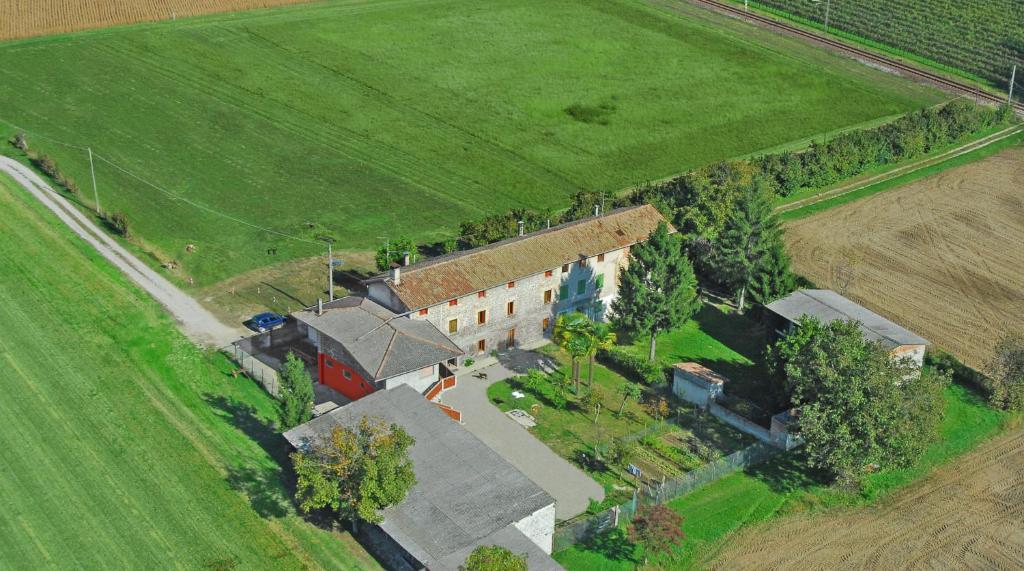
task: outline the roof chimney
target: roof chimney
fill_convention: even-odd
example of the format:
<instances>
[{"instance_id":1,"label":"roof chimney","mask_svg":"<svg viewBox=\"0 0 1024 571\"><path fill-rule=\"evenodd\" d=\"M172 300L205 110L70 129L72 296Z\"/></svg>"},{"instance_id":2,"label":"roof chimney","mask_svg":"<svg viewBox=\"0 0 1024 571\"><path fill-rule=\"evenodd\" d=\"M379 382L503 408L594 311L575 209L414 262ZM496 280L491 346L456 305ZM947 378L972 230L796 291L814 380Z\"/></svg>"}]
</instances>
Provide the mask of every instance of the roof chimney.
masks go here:
<instances>
[{"instance_id":1,"label":"roof chimney","mask_svg":"<svg viewBox=\"0 0 1024 571\"><path fill-rule=\"evenodd\" d=\"M400 285L400 275L401 267L399 264L392 262L391 265L391 278L395 286Z\"/></svg>"},{"instance_id":2,"label":"roof chimney","mask_svg":"<svg viewBox=\"0 0 1024 571\"><path fill-rule=\"evenodd\" d=\"M600 205L596 204L594 206L594 216L599 216L600 214Z\"/></svg>"},{"instance_id":3,"label":"roof chimney","mask_svg":"<svg viewBox=\"0 0 1024 571\"><path fill-rule=\"evenodd\" d=\"M402 265L407 267L410 263L410 252L406 251L404 252L403 253L403 261Z\"/></svg>"},{"instance_id":4,"label":"roof chimney","mask_svg":"<svg viewBox=\"0 0 1024 571\"><path fill-rule=\"evenodd\" d=\"M318 316L323 314L323 305L322 298L318 298L317 303L317 314Z\"/></svg>"},{"instance_id":5,"label":"roof chimney","mask_svg":"<svg viewBox=\"0 0 1024 571\"><path fill-rule=\"evenodd\" d=\"M523 236L525 232L525 224L523 220L519 220L517 224L518 228L518 234L519 236Z\"/></svg>"}]
</instances>

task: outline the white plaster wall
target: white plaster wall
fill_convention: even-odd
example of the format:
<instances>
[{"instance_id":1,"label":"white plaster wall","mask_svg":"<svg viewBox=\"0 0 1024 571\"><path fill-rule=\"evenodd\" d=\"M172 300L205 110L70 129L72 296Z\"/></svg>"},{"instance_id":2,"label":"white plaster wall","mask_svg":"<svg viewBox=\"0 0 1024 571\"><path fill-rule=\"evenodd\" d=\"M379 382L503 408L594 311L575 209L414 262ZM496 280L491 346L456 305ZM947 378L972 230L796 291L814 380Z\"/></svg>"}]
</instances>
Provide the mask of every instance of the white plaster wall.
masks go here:
<instances>
[{"instance_id":1,"label":"white plaster wall","mask_svg":"<svg viewBox=\"0 0 1024 571\"><path fill-rule=\"evenodd\" d=\"M549 555L552 551L553 534L555 525L555 504L553 503L514 523L515 527L528 537L542 550Z\"/></svg>"},{"instance_id":2,"label":"white plaster wall","mask_svg":"<svg viewBox=\"0 0 1024 571\"><path fill-rule=\"evenodd\" d=\"M407 384L422 394L435 382L439 379L438 365L434 364L431 368L431 374L425 377L421 375L421 370L412 371L399 375L385 379L385 389L391 389L403 384Z\"/></svg>"}]
</instances>

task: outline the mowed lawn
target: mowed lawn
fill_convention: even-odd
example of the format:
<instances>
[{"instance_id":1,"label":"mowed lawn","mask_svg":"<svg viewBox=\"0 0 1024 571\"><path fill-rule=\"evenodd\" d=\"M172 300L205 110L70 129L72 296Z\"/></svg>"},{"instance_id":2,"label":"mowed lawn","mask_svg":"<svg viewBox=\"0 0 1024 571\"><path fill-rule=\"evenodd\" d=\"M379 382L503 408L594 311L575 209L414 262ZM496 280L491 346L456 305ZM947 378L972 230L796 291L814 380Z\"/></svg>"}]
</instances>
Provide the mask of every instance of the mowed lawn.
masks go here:
<instances>
[{"instance_id":1,"label":"mowed lawn","mask_svg":"<svg viewBox=\"0 0 1024 571\"><path fill-rule=\"evenodd\" d=\"M6 178L0 178L0 260L0 372L0 569L225 569L378 568L350 537L321 530L294 516L279 464L285 449L269 426L276 416L270 399L250 381L232 378L225 362L190 345L156 306Z\"/></svg>"},{"instance_id":2,"label":"mowed lawn","mask_svg":"<svg viewBox=\"0 0 1024 571\"><path fill-rule=\"evenodd\" d=\"M97 160L102 207L126 212L136 234L162 261L177 260L179 276L203 285L282 260L321 253L317 245L292 240L210 213L217 210L240 220L308 238L332 233L343 250L369 249L403 233L423 242L455 236L459 222L513 207L561 208L578 189L618 189L678 173L694 167L898 114L938 101L940 94L826 52L687 5L655 6L640 0L337 0L302 6L159 23L0 44L0 118L53 139L86 147L145 178L152 187ZM83 187L82 200L92 202L86 152L30 135L29 144L54 156Z\"/></svg>"}]
</instances>

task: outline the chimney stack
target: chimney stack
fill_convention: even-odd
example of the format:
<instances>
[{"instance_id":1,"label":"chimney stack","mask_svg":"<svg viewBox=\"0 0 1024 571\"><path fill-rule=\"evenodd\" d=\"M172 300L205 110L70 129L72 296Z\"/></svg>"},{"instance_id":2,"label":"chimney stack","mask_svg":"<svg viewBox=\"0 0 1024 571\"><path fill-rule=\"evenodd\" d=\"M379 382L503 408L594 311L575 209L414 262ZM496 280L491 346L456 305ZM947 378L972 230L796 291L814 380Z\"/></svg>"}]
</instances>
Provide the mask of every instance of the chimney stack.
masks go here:
<instances>
[{"instance_id":1,"label":"chimney stack","mask_svg":"<svg viewBox=\"0 0 1024 571\"><path fill-rule=\"evenodd\" d=\"M322 298L318 298L317 303L317 314L318 316L323 314L323 305Z\"/></svg>"},{"instance_id":2,"label":"chimney stack","mask_svg":"<svg viewBox=\"0 0 1024 571\"><path fill-rule=\"evenodd\" d=\"M596 204L594 206L594 216L599 216L600 214L600 205Z\"/></svg>"},{"instance_id":3,"label":"chimney stack","mask_svg":"<svg viewBox=\"0 0 1024 571\"><path fill-rule=\"evenodd\" d=\"M518 236L523 236L525 232L525 225L524 221L521 220L517 222L518 228Z\"/></svg>"},{"instance_id":4,"label":"chimney stack","mask_svg":"<svg viewBox=\"0 0 1024 571\"><path fill-rule=\"evenodd\" d=\"M400 276L401 266L396 263L391 263L391 278L395 286L400 285Z\"/></svg>"},{"instance_id":5,"label":"chimney stack","mask_svg":"<svg viewBox=\"0 0 1024 571\"><path fill-rule=\"evenodd\" d=\"M404 252L403 253L403 261L402 265L407 267L410 263L410 252L406 251Z\"/></svg>"}]
</instances>

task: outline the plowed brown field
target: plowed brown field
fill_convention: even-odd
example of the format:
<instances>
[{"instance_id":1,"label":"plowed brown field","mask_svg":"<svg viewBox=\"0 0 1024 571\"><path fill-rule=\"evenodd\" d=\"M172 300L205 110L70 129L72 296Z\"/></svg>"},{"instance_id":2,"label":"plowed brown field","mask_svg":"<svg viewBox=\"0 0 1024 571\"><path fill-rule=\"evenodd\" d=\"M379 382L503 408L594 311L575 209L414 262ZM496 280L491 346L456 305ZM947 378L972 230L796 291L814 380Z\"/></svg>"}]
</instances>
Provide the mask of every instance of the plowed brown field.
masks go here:
<instances>
[{"instance_id":1,"label":"plowed brown field","mask_svg":"<svg viewBox=\"0 0 1024 571\"><path fill-rule=\"evenodd\" d=\"M1024 431L1015 431L992 441L897 495L883 507L853 511L834 516L823 515L794 517L744 532L715 560L714 569L995 569L1016 570L1024 568Z\"/></svg>"},{"instance_id":2,"label":"plowed brown field","mask_svg":"<svg viewBox=\"0 0 1024 571\"><path fill-rule=\"evenodd\" d=\"M0 40L5 40L105 27L114 25L165 20L181 17L220 12L227 12L308 2L312 0L0 0Z\"/></svg>"},{"instance_id":3,"label":"plowed brown field","mask_svg":"<svg viewBox=\"0 0 1024 571\"><path fill-rule=\"evenodd\" d=\"M821 287L840 289L837 269L845 266L852 277L847 296L914 331L977 369L989 359L994 341L1007 329L1024 329L1024 148L1016 147L981 161L958 167L895 189L786 224L786 238L795 269Z\"/></svg>"}]
</instances>

